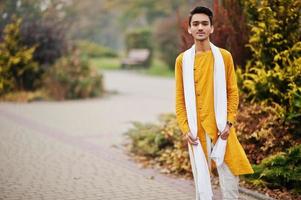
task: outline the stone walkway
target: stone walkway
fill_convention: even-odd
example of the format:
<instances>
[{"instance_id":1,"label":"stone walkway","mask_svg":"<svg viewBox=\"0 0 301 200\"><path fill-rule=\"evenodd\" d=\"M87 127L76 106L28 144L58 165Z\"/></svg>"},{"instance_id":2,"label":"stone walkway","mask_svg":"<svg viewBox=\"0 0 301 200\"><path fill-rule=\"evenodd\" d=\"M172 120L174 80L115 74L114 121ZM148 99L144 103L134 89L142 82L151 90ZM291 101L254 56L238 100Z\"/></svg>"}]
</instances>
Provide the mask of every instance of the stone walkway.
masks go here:
<instances>
[{"instance_id":1,"label":"stone walkway","mask_svg":"<svg viewBox=\"0 0 301 200\"><path fill-rule=\"evenodd\" d=\"M142 169L124 154L122 144L124 140L123 134L131 125L130 121L139 121L143 122L156 121L159 113L174 112L174 83L172 79L145 76L125 71L105 71L105 87L113 93L103 98L75 101L53 102L37 102L25 104L13 103L0 103L0 200L14 200L19 199L32 200L36 199L63 200L112 200L141 200L190 200L194 199L194 187L192 181L168 177L159 173L155 170L149 169ZM215 199L221 199L220 192L216 190ZM252 199L242 195L240 199Z\"/></svg>"}]
</instances>

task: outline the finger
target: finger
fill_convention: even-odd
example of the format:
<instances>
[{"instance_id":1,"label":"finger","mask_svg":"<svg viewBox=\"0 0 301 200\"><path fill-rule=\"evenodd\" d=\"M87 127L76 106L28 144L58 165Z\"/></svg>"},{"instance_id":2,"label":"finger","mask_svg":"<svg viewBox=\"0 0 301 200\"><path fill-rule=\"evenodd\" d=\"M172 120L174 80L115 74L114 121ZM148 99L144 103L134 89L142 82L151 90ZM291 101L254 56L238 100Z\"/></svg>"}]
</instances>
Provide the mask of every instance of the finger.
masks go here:
<instances>
[{"instance_id":1,"label":"finger","mask_svg":"<svg viewBox=\"0 0 301 200\"><path fill-rule=\"evenodd\" d=\"M198 141L199 138L197 137L195 138L189 138L193 141Z\"/></svg>"},{"instance_id":2,"label":"finger","mask_svg":"<svg viewBox=\"0 0 301 200\"><path fill-rule=\"evenodd\" d=\"M189 142L194 145L198 144L198 142L196 141L194 141L190 139L189 138Z\"/></svg>"},{"instance_id":3,"label":"finger","mask_svg":"<svg viewBox=\"0 0 301 200\"><path fill-rule=\"evenodd\" d=\"M199 143L196 141L194 141L189 137L188 136L188 140L190 144L197 145Z\"/></svg>"},{"instance_id":4,"label":"finger","mask_svg":"<svg viewBox=\"0 0 301 200\"><path fill-rule=\"evenodd\" d=\"M223 135L220 137L224 140L226 140L228 137L229 136Z\"/></svg>"},{"instance_id":5,"label":"finger","mask_svg":"<svg viewBox=\"0 0 301 200\"><path fill-rule=\"evenodd\" d=\"M194 138L193 136L188 135L188 138L192 141L197 141L198 140L198 136Z\"/></svg>"},{"instance_id":6,"label":"finger","mask_svg":"<svg viewBox=\"0 0 301 200\"><path fill-rule=\"evenodd\" d=\"M229 130L224 130L221 134L221 135L225 134L229 134Z\"/></svg>"},{"instance_id":7,"label":"finger","mask_svg":"<svg viewBox=\"0 0 301 200\"><path fill-rule=\"evenodd\" d=\"M225 140L228 138L229 134L230 133L223 133L225 134L221 135L221 138Z\"/></svg>"}]
</instances>

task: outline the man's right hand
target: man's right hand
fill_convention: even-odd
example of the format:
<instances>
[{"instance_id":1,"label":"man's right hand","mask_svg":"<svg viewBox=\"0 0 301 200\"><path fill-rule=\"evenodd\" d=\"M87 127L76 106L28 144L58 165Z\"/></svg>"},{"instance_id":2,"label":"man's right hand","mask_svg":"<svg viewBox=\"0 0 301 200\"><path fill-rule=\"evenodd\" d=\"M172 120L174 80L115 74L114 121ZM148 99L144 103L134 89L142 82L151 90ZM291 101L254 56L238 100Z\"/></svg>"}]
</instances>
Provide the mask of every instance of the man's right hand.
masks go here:
<instances>
[{"instance_id":1,"label":"man's right hand","mask_svg":"<svg viewBox=\"0 0 301 200\"><path fill-rule=\"evenodd\" d=\"M197 136L195 139L190 137L190 133L186 134L186 139L190 144L194 145L198 145L198 141L199 139Z\"/></svg>"}]
</instances>

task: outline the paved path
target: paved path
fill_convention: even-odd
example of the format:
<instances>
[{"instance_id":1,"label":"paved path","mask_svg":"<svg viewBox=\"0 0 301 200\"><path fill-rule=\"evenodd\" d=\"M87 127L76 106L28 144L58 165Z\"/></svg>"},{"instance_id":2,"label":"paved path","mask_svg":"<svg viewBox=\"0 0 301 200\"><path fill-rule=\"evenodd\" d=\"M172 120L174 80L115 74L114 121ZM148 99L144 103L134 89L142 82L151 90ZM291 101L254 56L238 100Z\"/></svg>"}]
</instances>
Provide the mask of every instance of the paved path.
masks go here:
<instances>
[{"instance_id":1,"label":"paved path","mask_svg":"<svg viewBox=\"0 0 301 200\"><path fill-rule=\"evenodd\" d=\"M112 94L104 98L76 101L52 102L37 102L25 104L11 103L0 103L0 200L26 199L73 200L123 200L127 199L132 200L140 199L147 200L194 200L194 189L192 181L172 178L163 175L152 169L142 169L128 158L123 152L122 145L124 138L122 134L131 126L131 121L156 121L159 113L174 112L174 81L170 79L147 76L125 71L105 71L105 86ZM215 199L220 199L220 194L217 190ZM240 199L251 199L243 196Z\"/></svg>"}]
</instances>

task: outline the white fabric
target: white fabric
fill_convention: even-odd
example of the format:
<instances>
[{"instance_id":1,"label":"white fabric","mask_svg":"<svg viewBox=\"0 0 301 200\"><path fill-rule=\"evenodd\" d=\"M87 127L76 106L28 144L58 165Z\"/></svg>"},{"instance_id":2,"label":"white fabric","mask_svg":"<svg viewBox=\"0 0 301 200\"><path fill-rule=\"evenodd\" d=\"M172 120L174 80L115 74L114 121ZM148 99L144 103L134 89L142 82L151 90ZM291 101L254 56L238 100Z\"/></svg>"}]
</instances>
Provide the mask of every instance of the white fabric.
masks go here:
<instances>
[{"instance_id":1,"label":"white fabric","mask_svg":"<svg viewBox=\"0 0 301 200\"><path fill-rule=\"evenodd\" d=\"M219 166L217 168L219 178L219 182L222 193L223 198L221 199L226 200L238 200L239 193L238 189L239 181L239 176L235 176L228 167L226 163L224 162ZM206 136L207 150L208 154L210 154L212 145L213 145L210 138L206 132ZM211 163L211 161L210 157L208 161L209 163L209 167Z\"/></svg>"},{"instance_id":2,"label":"white fabric","mask_svg":"<svg viewBox=\"0 0 301 200\"><path fill-rule=\"evenodd\" d=\"M194 73L195 45L192 46L192 47L184 52L182 64L185 104L190 131L189 133L192 138L196 138L198 130L197 123L196 100L195 94L194 77ZM221 132L225 129L226 125L227 117L227 105L226 84L225 69L222 55L218 48L210 42L210 46L214 57L214 102L215 114L217 125L219 132ZM198 140L199 145L189 145L190 151L189 151L192 168L195 169L194 177L196 183L196 190L199 195L199 200L211 200L213 195L211 185L210 174L207 163L205 155L202 149L200 141ZM225 148L216 147L214 159L218 158L223 160L224 152L219 152Z\"/></svg>"},{"instance_id":3,"label":"white fabric","mask_svg":"<svg viewBox=\"0 0 301 200\"><path fill-rule=\"evenodd\" d=\"M217 169L219 178L219 182L222 193L223 198L221 199L226 200L238 200L239 198L239 192L238 188L239 182L239 176L237 176L233 175L233 174L225 162L223 162Z\"/></svg>"},{"instance_id":4,"label":"white fabric","mask_svg":"<svg viewBox=\"0 0 301 200\"><path fill-rule=\"evenodd\" d=\"M207 164L206 158L202 149L200 142L198 140L199 144L197 145L192 145L188 142L190 160L191 162L192 170L195 182L196 192L196 199L199 200L211 200L213 195L211 185L210 175L209 170Z\"/></svg>"},{"instance_id":5,"label":"white fabric","mask_svg":"<svg viewBox=\"0 0 301 200\"><path fill-rule=\"evenodd\" d=\"M217 167L221 165L222 165L223 161L224 161L224 157L226 149L227 140L223 140L220 136L214 146L210 156L215 162Z\"/></svg>"}]
</instances>

